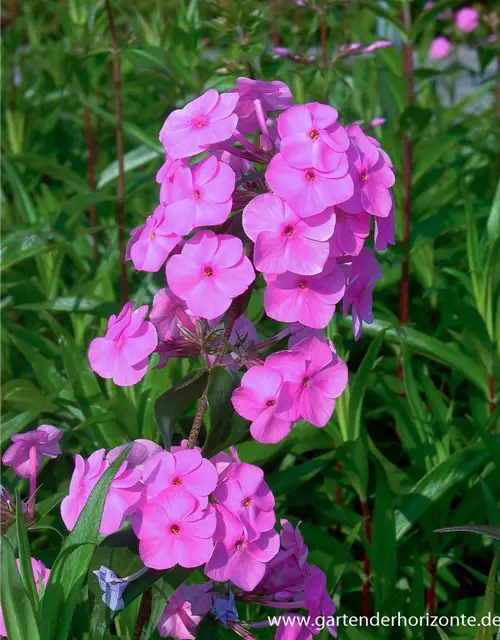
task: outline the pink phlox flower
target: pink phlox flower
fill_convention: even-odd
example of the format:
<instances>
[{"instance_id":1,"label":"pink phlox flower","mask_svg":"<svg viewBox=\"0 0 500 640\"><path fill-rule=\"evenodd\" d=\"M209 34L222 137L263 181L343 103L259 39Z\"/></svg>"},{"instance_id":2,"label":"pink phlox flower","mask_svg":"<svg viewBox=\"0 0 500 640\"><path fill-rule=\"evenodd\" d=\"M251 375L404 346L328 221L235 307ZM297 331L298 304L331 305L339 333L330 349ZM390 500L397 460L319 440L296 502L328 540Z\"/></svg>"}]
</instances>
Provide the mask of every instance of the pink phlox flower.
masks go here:
<instances>
[{"instance_id":1,"label":"pink phlox flower","mask_svg":"<svg viewBox=\"0 0 500 640\"><path fill-rule=\"evenodd\" d=\"M477 28L479 20L479 12L471 7L463 7L457 11L455 18L455 23L458 28L465 33L469 33L473 31Z\"/></svg>"},{"instance_id":2,"label":"pink phlox flower","mask_svg":"<svg viewBox=\"0 0 500 640\"><path fill-rule=\"evenodd\" d=\"M358 255L364 245L364 243L370 232L370 217L368 213L348 214L341 210L340 207L335 207L335 229L332 237L330 240L330 255L333 257L338 257L346 255ZM375 218L377 222L383 218Z\"/></svg>"},{"instance_id":3,"label":"pink phlox flower","mask_svg":"<svg viewBox=\"0 0 500 640\"><path fill-rule=\"evenodd\" d=\"M238 94L230 93L220 94L214 89L209 89L203 94L189 103L182 109L173 111L167 118L160 132L160 139L167 153L173 158L186 158L202 152L210 145L228 140L233 134L239 122L235 110L239 98Z\"/></svg>"},{"instance_id":4,"label":"pink phlox flower","mask_svg":"<svg viewBox=\"0 0 500 640\"><path fill-rule=\"evenodd\" d=\"M336 353L335 345L332 341L328 339L323 331L319 329L312 329L308 327L305 327L299 323L294 323L294 329L288 341L288 348L289 350L296 344L302 340L309 337L314 337L328 345L333 353Z\"/></svg>"},{"instance_id":5,"label":"pink phlox flower","mask_svg":"<svg viewBox=\"0 0 500 640\"><path fill-rule=\"evenodd\" d=\"M151 322L143 320L148 310L148 305L140 307L134 311L135 301L127 302L118 316L113 315L109 318L107 331L104 337L96 338L90 343L88 355L91 369L103 378L112 379L117 386L129 386L137 383L145 376L148 366L148 357L156 348L158 341L156 329Z\"/></svg>"},{"instance_id":6,"label":"pink phlox flower","mask_svg":"<svg viewBox=\"0 0 500 640\"><path fill-rule=\"evenodd\" d=\"M213 155L221 162L229 165L234 172L237 179L241 178L246 173L252 170L254 165L249 161L233 154L226 150L217 149L213 151Z\"/></svg>"},{"instance_id":7,"label":"pink phlox flower","mask_svg":"<svg viewBox=\"0 0 500 640\"><path fill-rule=\"evenodd\" d=\"M380 49L389 47L393 45L392 41L386 40L379 40L381 41L376 41L373 43L363 48L362 53L369 53Z\"/></svg>"},{"instance_id":8,"label":"pink phlox flower","mask_svg":"<svg viewBox=\"0 0 500 640\"><path fill-rule=\"evenodd\" d=\"M230 235L217 235L209 230L197 233L186 242L180 255L172 256L166 266L167 281L172 291L186 302L188 307L194 314L203 318L212 319L224 313L229 307L233 299L244 293L256 277L251 262L244 254L242 241Z\"/></svg>"},{"instance_id":9,"label":"pink phlox flower","mask_svg":"<svg viewBox=\"0 0 500 640\"><path fill-rule=\"evenodd\" d=\"M281 616L279 624L276 631L275 640L312 640L312 636L310 631L307 626L303 622L303 616L293 613L288 613Z\"/></svg>"},{"instance_id":10,"label":"pink phlox flower","mask_svg":"<svg viewBox=\"0 0 500 640\"><path fill-rule=\"evenodd\" d=\"M145 486L142 497L144 502L148 502L165 489L170 487L174 490L188 491L196 500L200 509L206 509L209 495L216 487L218 480L218 475L215 466L207 459L202 456L200 450L192 449L181 449L173 453L162 451L149 460L144 466L142 474L142 479Z\"/></svg>"},{"instance_id":11,"label":"pink phlox flower","mask_svg":"<svg viewBox=\"0 0 500 640\"><path fill-rule=\"evenodd\" d=\"M372 251L368 248L364 248L357 257L353 258L348 278L348 283L343 302L343 313L345 317L352 304L352 323L355 340L359 339L363 322L370 324L373 322L372 304L372 295L375 284L382 276L381 268Z\"/></svg>"},{"instance_id":12,"label":"pink phlox flower","mask_svg":"<svg viewBox=\"0 0 500 640\"><path fill-rule=\"evenodd\" d=\"M133 262L135 269L140 271L155 272L159 270L171 252L181 240L181 236L174 233L169 229L165 215L165 206L159 205L151 216L148 216L144 225L136 228L131 232L131 237L127 245L127 250L126 257Z\"/></svg>"},{"instance_id":13,"label":"pink phlox flower","mask_svg":"<svg viewBox=\"0 0 500 640\"><path fill-rule=\"evenodd\" d=\"M194 318L188 311L185 301L178 297L168 288L164 288L157 291L153 299L153 304L150 316L150 320L157 330L158 336L161 341L165 341L178 338L182 335L179 329L179 323L191 330L195 331Z\"/></svg>"},{"instance_id":14,"label":"pink phlox flower","mask_svg":"<svg viewBox=\"0 0 500 640\"><path fill-rule=\"evenodd\" d=\"M395 245L395 228L394 205L394 198L391 193L392 203L392 207L388 216L384 218L380 217L374 217L374 246L376 250L381 251L387 248L388 244Z\"/></svg>"},{"instance_id":15,"label":"pink phlox flower","mask_svg":"<svg viewBox=\"0 0 500 640\"><path fill-rule=\"evenodd\" d=\"M215 543L213 552L205 567L205 572L207 576L219 582L231 581L237 586L246 591L252 591L264 576L266 564L279 552L279 535L273 530L263 533L251 542L245 534L243 524L223 508L219 507L217 511L217 528L214 535Z\"/></svg>"},{"instance_id":16,"label":"pink phlox flower","mask_svg":"<svg viewBox=\"0 0 500 640\"><path fill-rule=\"evenodd\" d=\"M326 327L333 316L336 304L343 297L345 288L345 278L342 271L334 259L328 259L321 273L313 276L302 276L288 272L276 276L265 273L267 285L264 296L264 304L267 315L276 320L283 322L299 322L305 326L317 329L322 329Z\"/></svg>"},{"instance_id":17,"label":"pink phlox flower","mask_svg":"<svg viewBox=\"0 0 500 640\"><path fill-rule=\"evenodd\" d=\"M280 81L274 81L268 82L241 77L237 79L237 87L229 90L229 94L236 94L240 96L235 111L239 117L238 124L238 130L242 133L253 133L260 129L260 122L257 113L257 109L261 109L261 115L267 112L286 109L292 104L293 98L289 87L284 83Z\"/></svg>"},{"instance_id":18,"label":"pink phlox flower","mask_svg":"<svg viewBox=\"0 0 500 640\"><path fill-rule=\"evenodd\" d=\"M333 353L328 345L314 337L309 337L295 344L289 352L278 352L268 357L265 363L281 372L285 381L283 388L292 397L294 402L292 410L317 427L325 427L335 408L335 399L341 395L347 384L348 374L346 364ZM303 358L298 358L296 354L300 354Z\"/></svg>"},{"instance_id":19,"label":"pink phlox flower","mask_svg":"<svg viewBox=\"0 0 500 640\"><path fill-rule=\"evenodd\" d=\"M212 539L217 521L211 504L204 510L200 510L199 503L190 492L180 487L169 487L160 492L138 510L132 519L132 526L139 540L139 553L144 565L154 569L168 569L178 564L185 568L192 568L205 564L212 553L213 547Z\"/></svg>"},{"instance_id":20,"label":"pink phlox flower","mask_svg":"<svg viewBox=\"0 0 500 640\"><path fill-rule=\"evenodd\" d=\"M59 441L64 433L61 430L51 425L41 425L35 430L13 435L11 439L13 443L3 454L2 461L5 466L12 466L16 474L21 477L26 478L30 477L30 451L33 447L36 451L36 469L37 473L42 469L44 456L51 458L56 458L61 452Z\"/></svg>"},{"instance_id":21,"label":"pink phlox flower","mask_svg":"<svg viewBox=\"0 0 500 640\"><path fill-rule=\"evenodd\" d=\"M250 432L256 441L267 443L276 443L286 437L292 428L292 423L290 419L283 419L280 415L292 408L292 399L290 395L282 392L283 376L277 371L265 365L250 368L244 375L241 381L241 386L232 393L232 404L239 415L251 421Z\"/></svg>"},{"instance_id":22,"label":"pink phlox flower","mask_svg":"<svg viewBox=\"0 0 500 640\"><path fill-rule=\"evenodd\" d=\"M137 469L141 471L146 463L157 454L164 450L162 447L153 441L146 439L136 439L132 444L132 446L126 458L127 466L130 469ZM121 445L110 450L106 457L107 462L112 463L128 445L126 443L125 445Z\"/></svg>"},{"instance_id":23,"label":"pink phlox flower","mask_svg":"<svg viewBox=\"0 0 500 640\"><path fill-rule=\"evenodd\" d=\"M219 483L214 492L214 498L242 523L248 540L253 542L262 533L268 531L274 527L276 520L274 511L275 501L273 495L264 479L264 473L258 466L242 463L237 465L231 475L225 482Z\"/></svg>"},{"instance_id":24,"label":"pink phlox flower","mask_svg":"<svg viewBox=\"0 0 500 640\"><path fill-rule=\"evenodd\" d=\"M302 535L299 529L300 522L295 528L285 519L281 519L280 522L282 528L280 536L281 545L285 550L294 554L300 567L304 567L308 554L308 549L304 542Z\"/></svg>"},{"instance_id":25,"label":"pink phlox flower","mask_svg":"<svg viewBox=\"0 0 500 640\"><path fill-rule=\"evenodd\" d=\"M219 482L222 482L229 474L234 467L241 463L235 447L231 446L229 449L229 453L225 451L221 451L210 459L216 468L219 478Z\"/></svg>"},{"instance_id":26,"label":"pink phlox flower","mask_svg":"<svg viewBox=\"0 0 500 640\"><path fill-rule=\"evenodd\" d=\"M166 154L166 158L164 163L158 171L156 175L156 181L160 186L160 197L159 199L161 204L169 204L172 200L173 183L177 169L181 166L185 166L186 160L173 159Z\"/></svg>"},{"instance_id":27,"label":"pink phlox flower","mask_svg":"<svg viewBox=\"0 0 500 640\"><path fill-rule=\"evenodd\" d=\"M110 486L106 499L99 532L105 536L118 530L122 525L126 517L131 514L141 497L142 487L140 483L141 473L140 469L129 469L126 460L118 470ZM75 469L72 476L69 489L69 495L61 502L61 516L67 529L72 530L93 489L109 465L109 461L104 458L105 452L103 448L92 454L86 462L79 454L75 458Z\"/></svg>"},{"instance_id":28,"label":"pink phlox flower","mask_svg":"<svg viewBox=\"0 0 500 640\"><path fill-rule=\"evenodd\" d=\"M450 52L451 48L451 44L449 40L443 36L439 36L431 42L429 50L429 54L430 58L436 60L440 60L448 56Z\"/></svg>"},{"instance_id":29,"label":"pink phlox flower","mask_svg":"<svg viewBox=\"0 0 500 640\"><path fill-rule=\"evenodd\" d=\"M322 619L327 623L328 619L334 624L325 624L328 631L334 638L338 635L333 617L336 610L335 605L328 593L325 574L316 566L310 567L310 575L305 584L304 591L304 599L305 607L308 611L310 618L309 628L314 635L320 633L323 627L319 627L314 621Z\"/></svg>"},{"instance_id":30,"label":"pink phlox flower","mask_svg":"<svg viewBox=\"0 0 500 640\"><path fill-rule=\"evenodd\" d=\"M394 173L377 147L361 129L358 125L351 125L348 130L352 142L348 152L350 160L350 171L354 184L354 194L339 207L347 213L358 214L364 211L372 215L384 217L389 215L392 205L392 200L390 190L395 181Z\"/></svg>"},{"instance_id":31,"label":"pink phlox flower","mask_svg":"<svg viewBox=\"0 0 500 640\"><path fill-rule=\"evenodd\" d=\"M267 168L265 176L270 187L277 195L284 199L295 212L303 218L320 213L328 207L348 200L354 194L354 186L352 178L349 172L349 163L346 153L337 154L338 163L334 169L328 172L321 171L313 167L301 168L292 167L285 159L282 153L278 153L272 159Z\"/></svg>"},{"instance_id":32,"label":"pink phlox flower","mask_svg":"<svg viewBox=\"0 0 500 640\"><path fill-rule=\"evenodd\" d=\"M278 117L278 129L281 140L280 151L287 164L298 169L308 169L312 167L324 172L336 171L340 165L346 165L347 159L345 155L350 143L346 130L337 121L338 113L333 107L315 102L291 107Z\"/></svg>"},{"instance_id":33,"label":"pink phlox flower","mask_svg":"<svg viewBox=\"0 0 500 640\"><path fill-rule=\"evenodd\" d=\"M287 271L305 275L313 275L321 272L329 255L328 241L334 231L335 220L332 211L326 211L305 219L300 218L281 198L273 194L262 194L253 199L243 210L243 227L248 237L255 242L254 261L256 269L265 273L280 274Z\"/></svg>"},{"instance_id":34,"label":"pink phlox flower","mask_svg":"<svg viewBox=\"0 0 500 640\"><path fill-rule=\"evenodd\" d=\"M178 168L173 181L172 192L172 200L165 208L165 219L170 232L174 234L185 235L191 232L194 228L202 226L219 225L226 221L232 206L232 195L235 185L235 173L229 165L219 161L214 155L210 155L200 163L192 167L184 166Z\"/></svg>"},{"instance_id":35,"label":"pink phlox flower","mask_svg":"<svg viewBox=\"0 0 500 640\"><path fill-rule=\"evenodd\" d=\"M47 586L51 571L47 568L43 562L32 557L31 560L31 567L37 592L38 594L40 591L40 585L42 584L44 588ZM2 608L0 605L0 636L7 637L7 633L5 625ZM17 570L20 575L21 572L20 565L20 561L18 558L16 561Z\"/></svg>"},{"instance_id":36,"label":"pink phlox flower","mask_svg":"<svg viewBox=\"0 0 500 640\"><path fill-rule=\"evenodd\" d=\"M210 610L212 603L212 597L209 591L213 588L210 581L203 584L197 584L189 585L183 584L171 595L160 619L158 626L158 631L161 637L165 637L176 638L180 640L195 640L194 632L205 614Z\"/></svg>"}]
</instances>

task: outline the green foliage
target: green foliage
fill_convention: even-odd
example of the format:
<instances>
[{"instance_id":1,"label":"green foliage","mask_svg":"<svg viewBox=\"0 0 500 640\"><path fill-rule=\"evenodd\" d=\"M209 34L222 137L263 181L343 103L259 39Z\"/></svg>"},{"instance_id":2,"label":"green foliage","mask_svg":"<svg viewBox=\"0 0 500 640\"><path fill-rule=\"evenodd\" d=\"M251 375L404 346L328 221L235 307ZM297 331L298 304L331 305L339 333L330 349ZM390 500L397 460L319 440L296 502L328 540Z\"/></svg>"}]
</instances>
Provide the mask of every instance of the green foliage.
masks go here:
<instances>
[{"instance_id":1,"label":"green foliage","mask_svg":"<svg viewBox=\"0 0 500 640\"><path fill-rule=\"evenodd\" d=\"M170 358L166 368L152 371L136 387L121 389L96 377L87 364L88 342L105 331L107 317L121 308L116 212L117 161L109 26L102 3L73 0L67 3L18 3L18 15L2 29L2 284L2 449L15 434L48 422L63 429L62 456L43 469L39 477L36 528L25 525L17 502L18 520L2 541L2 606L10 640L36 640L132 637L143 592L152 589L152 615L142 638L157 638L155 626L169 594L185 580L201 581L201 573L149 571L125 590L126 609L115 617L103 604L92 570L105 563L123 577L138 569L135 537L126 530L103 539L97 535L107 487L120 461L101 479L74 530L66 536L57 505L66 493L74 456L148 437L169 447L189 435L199 397L206 388L208 407L199 443L208 457L237 442L241 460L261 465L276 496L276 516L300 524L312 561L324 570L339 613L360 613L365 551L370 561L369 586L372 609L382 614L424 615L430 583L429 556L437 560L435 600L439 614L498 612L497 558L500 450L498 392L500 385L500 184L498 180L498 121L489 64L498 53L493 45L481 44L476 72L457 55L446 66L428 60L430 39L452 27L436 16L462 2L441 0L424 12L422 2L326 1L328 61L342 44L399 38L414 47L416 93L410 105L401 51L396 45L367 56L341 57L322 70L320 28L322 2L312 0L303 6L281 0L277 17L273 0L112 1L118 30L122 81L126 232L142 223L158 203L155 175L164 157L157 135L166 115L212 86L223 92L240 76L282 80L290 86L297 102L323 101L337 107L342 123L385 117L387 122L373 131L395 166L396 245L379 254L384 276L374 290L374 323L364 326L361 340L353 342L349 318L337 316L327 333L348 363L351 381L324 430L300 422L280 444L262 445L249 438L247 422L236 416L229 398L241 375L216 366L208 375L202 361ZM399 318L403 230L403 135L412 143L413 158L409 252L410 322L402 327ZM408 630L342 628L338 637L358 639L409 637L463 639L464 628ZM146 305L164 284L164 274L137 274L127 267L130 299ZM275 333L277 325L262 314L262 290L258 283L248 309L264 339ZM29 557L42 558L53 571L45 593L37 595ZM291 53L315 62L304 63L273 55L273 32ZM7 469L2 482L26 495L26 484ZM199 636L226 638L228 633L206 620ZM470 45L487 37L486 8L478 31L467 36ZM412 26L406 29L401 16L403 3L412 7ZM367 540L362 502L372 517L372 540ZM492 631L482 627L466 637L489 638ZM256 629L256 638L273 637L269 630ZM465 96L459 90L465 80L472 83ZM60 555L60 535L67 537Z\"/></svg>"}]
</instances>

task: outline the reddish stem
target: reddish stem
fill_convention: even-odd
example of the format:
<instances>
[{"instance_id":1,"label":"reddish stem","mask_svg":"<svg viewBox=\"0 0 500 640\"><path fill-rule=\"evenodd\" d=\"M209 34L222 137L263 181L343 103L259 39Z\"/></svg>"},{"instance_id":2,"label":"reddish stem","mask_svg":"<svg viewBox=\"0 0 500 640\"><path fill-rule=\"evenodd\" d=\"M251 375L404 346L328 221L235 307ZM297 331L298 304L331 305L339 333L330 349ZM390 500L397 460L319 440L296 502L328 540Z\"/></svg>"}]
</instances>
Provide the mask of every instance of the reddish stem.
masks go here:
<instances>
[{"instance_id":1,"label":"reddish stem","mask_svg":"<svg viewBox=\"0 0 500 640\"><path fill-rule=\"evenodd\" d=\"M371 567L368 553L365 549L363 563L363 568L365 576L362 588L362 616L370 616L371 607L370 600L370 595L369 578ZM367 502L361 502L361 507L364 520L364 532L365 538L368 544L371 544L372 539L371 528L371 516L368 504Z\"/></svg>"},{"instance_id":2,"label":"reddish stem","mask_svg":"<svg viewBox=\"0 0 500 640\"><path fill-rule=\"evenodd\" d=\"M152 589L148 588L143 594L134 630L133 636L133 640L140 640L144 626L147 624L151 616L152 606Z\"/></svg>"},{"instance_id":3,"label":"reddish stem","mask_svg":"<svg viewBox=\"0 0 500 640\"><path fill-rule=\"evenodd\" d=\"M121 291L122 305L128 300L128 286L125 257L125 220L124 197L124 164L123 141L122 105L121 90L121 79L119 50L117 34L111 7L110 0L106 0L105 4L112 41L113 55L113 74L114 94L116 125L116 144L118 167L117 192L118 201L117 208L118 244L120 258L121 272Z\"/></svg>"},{"instance_id":4,"label":"reddish stem","mask_svg":"<svg viewBox=\"0 0 500 640\"><path fill-rule=\"evenodd\" d=\"M87 162L89 190L91 192L95 192L96 187L95 168L95 158L90 111L88 107L84 107L84 120L86 144L88 157ZM97 223L96 206L93 202L89 207L89 220L92 231L92 256L95 263L98 261L98 239L96 227Z\"/></svg>"},{"instance_id":5,"label":"reddish stem","mask_svg":"<svg viewBox=\"0 0 500 640\"><path fill-rule=\"evenodd\" d=\"M33 522L35 518L36 494L36 479L37 475L36 460L36 447L31 447L29 451L29 490L28 513L28 518L29 522Z\"/></svg>"},{"instance_id":6,"label":"reddish stem","mask_svg":"<svg viewBox=\"0 0 500 640\"><path fill-rule=\"evenodd\" d=\"M430 554L428 565L428 569L430 576L430 584L429 588L426 593L426 603L428 610L428 614L433 616L435 609L435 599L436 577L437 564L433 556Z\"/></svg>"},{"instance_id":7,"label":"reddish stem","mask_svg":"<svg viewBox=\"0 0 500 640\"><path fill-rule=\"evenodd\" d=\"M402 271L400 287L400 294L399 317L401 324L407 324L409 320L409 236L411 217L411 196L412 178L413 146L408 136L404 133L402 142L403 178L403 205L402 209L403 217L403 254ZM403 72L407 79L407 107L414 104L414 82L413 51L410 37L411 27L411 12L409 3L405 3L403 14L403 20L408 39L403 45Z\"/></svg>"}]
</instances>

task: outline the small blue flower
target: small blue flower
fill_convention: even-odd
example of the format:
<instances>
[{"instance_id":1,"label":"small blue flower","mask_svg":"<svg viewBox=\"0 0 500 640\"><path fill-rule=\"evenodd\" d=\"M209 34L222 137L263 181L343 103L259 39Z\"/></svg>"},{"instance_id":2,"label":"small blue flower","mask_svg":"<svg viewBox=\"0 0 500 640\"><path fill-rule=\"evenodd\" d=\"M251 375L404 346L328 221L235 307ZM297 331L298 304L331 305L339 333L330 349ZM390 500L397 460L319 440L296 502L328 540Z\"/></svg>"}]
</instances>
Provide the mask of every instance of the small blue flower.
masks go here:
<instances>
[{"instance_id":1,"label":"small blue flower","mask_svg":"<svg viewBox=\"0 0 500 640\"><path fill-rule=\"evenodd\" d=\"M226 628L228 622L234 622L238 620L238 614L236 609L234 595L230 590L228 599L220 596L216 596L211 611L212 615Z\"/></svg>"},{"instance_id":2,"label":"small blue flower","mask_svg":"<svg viewBox=\"0 0 500 640\"><path fill-rule=\"evenodd\" d=\"M99 570L94 570L93 572L97 577L100 587L103 592L102 601L114 612L118 611L124 608L124 602L122 596L129 582L129 578L121 579L110 569L102 565Z\"/></svg>"}]
</instances>

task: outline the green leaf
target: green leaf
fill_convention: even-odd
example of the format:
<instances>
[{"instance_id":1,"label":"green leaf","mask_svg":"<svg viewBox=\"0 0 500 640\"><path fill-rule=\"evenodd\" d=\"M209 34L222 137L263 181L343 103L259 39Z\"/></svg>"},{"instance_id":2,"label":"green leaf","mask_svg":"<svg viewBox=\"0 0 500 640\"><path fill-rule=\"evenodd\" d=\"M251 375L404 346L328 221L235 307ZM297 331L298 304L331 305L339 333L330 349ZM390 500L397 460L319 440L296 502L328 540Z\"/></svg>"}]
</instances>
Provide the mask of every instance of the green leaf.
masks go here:
<instances>
[{"instance_id":1,"label":"green leaf","mask_svg":"<svg viewBox=\"0 0 500 640\"><path fill-rule=\"evenodd\" d=\"M22 502L18 492L16 490L16 527L21 579L27 595L31 603L34 614L38 607L38 597L31 562L31 554L28 536L25 521L25 515L22 506Z\"/></svg>"},{"instance_id":2,"label":"green leaf","mask_svg":"<svg viewBox=\"0 0 500 640\"><path fill-rule=\"evenodd\" d=\"M130 450L129 445L114 462L110 465L92 491L73 529L65 541L52 569L45 593L40 603L39 616L43 640L67 640L67 636L90 562L96 546L106 497L113 478Z\"/></svg>"},{"instance_id":3,"label":"green leaf","mask_svg":"<svg viewBox=\"0 0 500 640\"><path fill-rule=\"evenodd\" d=\"M494 199L489 216L487 222L487 227L488 239L489 245L493 247L495 243L500 236L500 182L499 180L497 187Z\"/></svg>"},{"instance_id":4,"label":"green leaf","mask_svg":"<svg viewBox=\"0 0 500 640\"><path fill-rule=\"evenodd\" d=\"M488 390L488 374L485 368L469 357L460 352L457 348L409 327L396 328L391 322L375 319L373 323L368 325L363 325L363 335L376 336L380 331L385 330L384 341L393 344L399 344L402 339L412 352L425 356L430 359L445 365L456 371L476 386L487 396ZM351 327L351 317L340 320L340 325Z\"/></svg>"},{"instance_id":5,"label":"green leaf","mask_svg":"<svg viewBox=\"0 0 500 640\"><path fill-rule=\"evenodd\" d=\"M483 603L482 612L483 615L481 619L489 615L493 616L495 612L495 596L497 581L497 576L500 554L500 550L496 549L492 565L489 574L486 586L486 590ZM486 625L482 625L476 637L476 640L493 640L497 637L496 632L492 626Z\"/></svg>"},{"instance_id":6,"label":"green leaf","mask_svg":"<svg viewBox=\"0 0 500 640\"><path fill-rule=\"evenodd\" d=\"M216 365L209 373L207 388L208 405L210 412L209 431L203 447L203 453L204 457L210 457L229 446L237 443L248 430L248 422L242 419L235 411L231 402L232 391L239 386L239 377L225 368Z\"/></svg>"},{"instance_id":7,"label":"green leaf","mask_svg":"<svg viewBox=\"0 0 500 640\"><path fill-rule=\"evenodd\" d=\"M124 174L138 168L153 160L158 160L163 154L160 147L153 149L149 146L142 145L124 154ZM97 188L99 189L117 179L119 173L117 161L114 161L102 171L99 177Z\"/></svg>"},{"instance_id":8,"label":"green leaf","mask_svg":"<svg viewBox=\"0 0 500 640\"><path fill-rule=\"evenodd\" d=\"M21 581L20 575L17 569L16 562L13 550L6 538L2 537L1 542L1 589L0 594L3 616L9 640L40 640L40 635L35 616L30 601Z\"/></svg>"},{"instance_id":9,"label":"green leaf","mask_svg":"<svg viewBox=\"0 0 500 640\"><path fill-rule=\"evenodd\" d=\"M1 159L1 163L7 176L11 183L12 188L20 204L22 210L27 221L31 224L35 224L37 221L37 213L33 203L28 194L19 175L5 154L2 154Z\"/></svg>"},{"instance_id":10,"label":"green leaf","mask_svg":"<svg viewBox=\"0 0 500 640\"><path fill-rule=\"evenodd\" d=\"M361 419L364 396L368 386L369 378L375 366L380 348L384 340L384 329L375 339L370 346L362 362L357 371L354 381L350 387L350 391L348 413L349 440L355 440L359 437L361 428Z\"/></svg>"},{"instance_id":11,"label":"green leaf","mask_svg":"<svg viewBox=\"0 0 500 640\"><path fill-rule=\"evenodd\" d=\"M463 532L476 533L474 534L484 535L495 539L500 540L500 527L496 526L486 525L463 525L459 526L455 526L442 528L434 530L434 533Z\"/></svg>"},{"instance_id":12,"label":"green leaf","mask_svg":"<svg viewBox=\"0 0 500 640\"><path fill-rule=\"evenodd\" d=\"M42 310L69 313L82 313L95 315L99 317L107 318L112 314L119 312L119 305L115 303L107 302L101 299L88 296L74 296L70 297L60 297L53 300L47 300L42 302L28 303L23 303L14 307L23 310L30 310L37 311Z\"/></svg>"},{"instance_id":13,"label":"green leaf","mask_svg":"<svg viewBox=\"0 0 500 640\"><path fill-rule=\"evenodd\" d=\"M396 528L396 537L398 541L406 535L417 521L432 507L437 507L440 499L448 492L457 489L459 484L471 476L479 469L483 467L490 458L490 453L482 446L473 444L459 451L430 471L417 482L412 491L404 500L402 504L395 514Z\"/></svg>"},{"instance_id":14,"label":"green leaf","mask_svg":"<svg viewBox=\"0 0 500 640\"><path fill-rule=\"evenodd\" d=\"M196 369L183 378L182 380L160 396L155 403L155 414L156 422L164 443L166 449L170 451L172 437L176 423L188 406L197 399L200 398L207 383L208 372L204 369Z\"/></svg>"},{"instance_id":15,"label":"green leaf","mask_svg":"<svg viewBox=\"0 0 500 640\"><path fill-rule=\"evenodd\" d=\"M87 189L88 186L86 182L81 176L70 169L61 165L53 160L45 156L41 156L36 154L27 153L18 155L12 158L15 162L36 170L42 174L51 176L61 181L71 185L79 189Z\"/></svg>"},{"instance_id":16,"label":"green leaf","mask_svg":"<svg viewBox=\"0 0 500 640\"><path fill-rule=\"evenodd\" d=\"M60 248L68 242L62 235L52 232L42 232L38 233L22 232L14 232L6 237L3 241L0 253L0 262L1 260L0 272L16 264L40 254Z\"/></svg>"}]
</instances>

